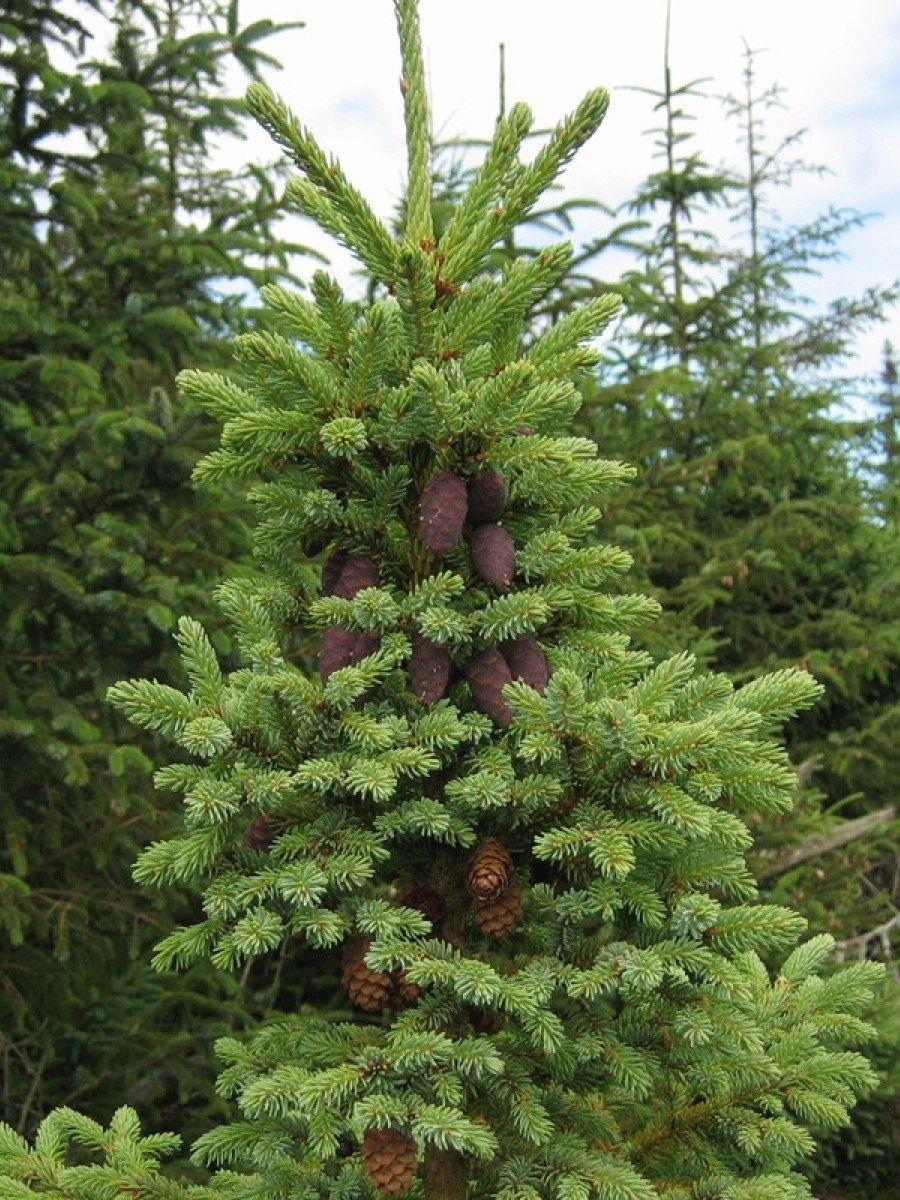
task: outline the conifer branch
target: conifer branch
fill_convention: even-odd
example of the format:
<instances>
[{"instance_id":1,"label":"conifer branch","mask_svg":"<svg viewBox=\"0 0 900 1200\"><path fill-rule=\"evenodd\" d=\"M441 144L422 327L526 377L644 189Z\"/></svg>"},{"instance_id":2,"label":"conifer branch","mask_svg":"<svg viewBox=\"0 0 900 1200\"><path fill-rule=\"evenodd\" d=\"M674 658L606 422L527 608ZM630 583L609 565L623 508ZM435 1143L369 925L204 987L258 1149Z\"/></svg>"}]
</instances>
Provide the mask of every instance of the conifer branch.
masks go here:
<instances>
[{"instance_id":1,"label":"conifer branch","mask_svg":"<svg viewBox=\"0 0 900 1200\"><path fill-rule=\"evenodd\" d=\"M402 63L401 89L403 96L408 162L408 181L406 197L406 238L417 246L430 245L433 239L433 228L431 206L432 181L431 176L431 129L422 50L418 9L418 0L395 0L395 11L400 43Z\"/></svg>"}]
</instances>

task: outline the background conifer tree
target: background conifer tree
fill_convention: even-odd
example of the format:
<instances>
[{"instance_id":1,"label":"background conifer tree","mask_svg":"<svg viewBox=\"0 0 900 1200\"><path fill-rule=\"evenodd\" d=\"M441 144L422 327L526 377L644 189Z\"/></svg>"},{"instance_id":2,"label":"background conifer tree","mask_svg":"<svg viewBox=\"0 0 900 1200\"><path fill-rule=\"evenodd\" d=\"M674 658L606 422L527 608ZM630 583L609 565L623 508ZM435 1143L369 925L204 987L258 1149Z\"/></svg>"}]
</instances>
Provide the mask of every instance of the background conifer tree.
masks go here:
<instances>
[{"instance_id":1,"label":"background conifer tree","mask_svg":"<svg viewBox=\"0 0 900 1200\"><path fill-rule=\"evenodd\" d=\"M822 791L809 790L801 824L791 819L775 839L796 853L796 841L832 831L833 819L821 821L821 807L872 818L855 832L876 833L850 850L840 872L829 871L829 889L793 878L787 882L814 902L810 915L851 936L879 926L892 912L892 866L884 856L895 834L884 822L893 798L893 751L886 741L896 724L897 615L891 572L894 536L879 516L860 455L867 422L846 417L846 404L861 392L842 370L860 332L883 315L895 292L875 287L858 299L839 299L827 311L804 315L797 286L820 260L837 255L840 238L861 219L853 212L831 212L801 228L783 228L775 217L771 191L806 168L796 157L796 135L772 149L763 141L762 114L781 99L779 89L759 89L752 54L747 52L744 95L727 103L740 122L747 167L715 178L677 122L664 124L660 149L666 168L638 194L634 207L659 213L643 269L626 276L624 289L637 323L623 330L624 353L605 358L589 409L600 444L641 463L646 472L633 497L610 505L611 525L632 549L669 616L654 636L670 646L692 625L704 639L708 660L738 678L793 663L805 665L828 685L828 699L792 727L791 750ZM703 231L708 216L687 201L724 195L746 232L746 247L734 253ZM669 75L659 103L667 114L689 89L672 88ZM874 868L875 892L860 894L859 879L862 867Z\"/></svg>"},{"instance_id":2,"label":"background conifer tree","mask_svg":"<svg viewBox=\"0 0 900 1200\"><path fill-rule=\"evenodd\" d=\"M800 228L787 228L778 220L777 191L810 169L798 156L799 133L775 147L766 144L763 117L783 100L780 89L759 86L754 54L746 52L744 93L726 101L739 126L744 164L715 174L694 147L682 108L693 89L674 87L668 70L658 104L666 116L659 149L664 168L639 191L633 207L652 216L643 266L625 276L623 288L633 319L600 366L600 388L587 404L600 446L641 465L638 485L609 504L609 525L636 554L638 568L667 613L650 643L658 654L689 636L709 662L742 681L757 672L800 662L827 685L827 698L791 727L790 744L804 790L794 812L759 823L753 869L771 897L800 906L816 927L837 935L842 956L896 957L897 896L895 796L897 637L896 534L882 518L872 485L882 453L866 458L867 419L852 414L865 390L845 370L859 335L896 297L882 287L804 315L802 284L820 261L838 256L841 239L861 218L851 211L831 211ZM856 1131L833 1139L830 1154L816 1160L818 1178L848 1189L890 1188L891 1132L896 1123L896 1079L891 1075ZM735 251L721 235L711 203L725 196L743 242ZM878 1017L888 1043L886 1065L895 1045L897 986L893 982Z\"/></svg>"},{"instance_id":3,"label":"background conifer tree","mask_svg":"<svg viewBox=\"0 0 900 1200\"><path fill-rule=\"evenodd\" d=\"M21 0L4 17L0 63L0 591L0 754L4 763L0 806L0 1109L13 1126L30 1128L51 1105L78 1098L108 1112L110 1095L141 1097L149 1117L208 1083L209 1057L187 1028L205 1019L223 1029L243 1019L244 1006L228 1009L233 987L210 971L197 972L177 991L148 970L146 951L171 918L173 896L153 904L128 882L136 847L170 827L173 815L153 798L148 783L150 737L130 734L103 702L104 689L124 672L154 671L165 680L175 666L169 632L182 606L204 616L223 652L230 642L208 599L210 581L248 552L243 503L223 489L198 496L190 482L191 467L215 438L211 421L175 395L174 374L185 365L225 361L225 336L246 326L248 290L285 272L294 247L275 238L277 174L214 169L207 160L213 141L239 136L242 116L224 88L225 72L236 61L252 74L268 59L258 43L276 28L267 21L245 29L235 5L170 3L34 4Z\"/></svg>"},{"instance_id":4,"label":"background conifer tree","mask_svg":"<svg viewBox=\"0 0 900 1200\"><path fill-rule=\"evenodd\" d=\"M197 620L178 623L188 691L141 679L114 686L110 696L133 723L172 739L180 757L156 775L160 788L185 792L185 830L141 855L140 880L197 889L203 915L161 941L159 966L184 966L203 957L233 969L249 958L303 945L340 968L355 1020L312 1009L272 1021L249 1039L223 1039L221 1092L235 1099L241 1117L196 1142L196 1161L219 1168L208 1189L157 1174L170 1136L141 1137L135 1113L120 1109L107 1130L65 1108L46 1119L32 1148L9 1129L0 1134L0 1195L20 1200L34 1192L96 1200L105 1195L362 1197L408 1194L434 1200L648 1200L655 1196L779 1200L809 1194L795 1162L812 1148L809 1129L838 1124L873 1077L856 1044L878 967L862 962L822 978L832 939L822 935L793 949L773 975L762 960L797 943L804 922L788 909L759 903L743 857L751 839L744 818L789 806L795 777L775 734L782 721L820 692L808 672L784 670L736 689L680 653L658 664L629 644L629 632L656 612L647 597L607 589L629 564L621 549L590 543L599 498L630 475L572 432L579 375L597 362L591 343L618 310L616 296L594 298L523 347L528 302L567 269L573 251L565 244L494 274L489 259L604 118L606 92L591 92L526 164L517 157L531 114L518 104L500 121L482 167L436 242L432 220L428 117L415 0L397 0L409 170L404 236L396 240L302 124L262 85L251 87L248 104L302 171L287 189L292 203L353 250L374 282L372 302L352 306L320 275L312 301L276 285L264 291L285 332L254 331L236 339L237 376L189 370L180 377L186 393L225 421L221 446L200 464L202 479L253 478L260 574L226 580L217 591L241 649L242 666L227 672ZM305 652L309 628L321 631L316 669Z\"/></svg>"}]
</instances>

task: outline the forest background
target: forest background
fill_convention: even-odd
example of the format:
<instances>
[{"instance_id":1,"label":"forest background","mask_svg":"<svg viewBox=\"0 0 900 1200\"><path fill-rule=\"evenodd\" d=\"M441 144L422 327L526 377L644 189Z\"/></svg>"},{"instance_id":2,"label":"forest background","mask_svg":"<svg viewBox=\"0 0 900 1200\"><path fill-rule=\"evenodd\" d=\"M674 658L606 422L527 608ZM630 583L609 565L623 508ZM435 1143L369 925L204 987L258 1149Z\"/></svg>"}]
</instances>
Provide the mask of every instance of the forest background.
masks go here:
<instances>
[{"instance_id":1,"label":"forest background","mask_svg":"<svg viewBox=\"0 0 900 1200\"><path fill-rule=\"evenodd\" d=\"M246 513L227 491L191 484L191 466L214 442L213 428L175 393L174 376L181 367L224 363L228 338L255 321L259 285L284 277L309 284L321 249L278 211L279 176L256 140L241 144L240 76L275 73L279 28L255 9L193 0L109 0L56 7L16 0L0 27L0 619L0 824L0 1118L28 1133L53 1105L71 1103L105 1120L124 1094L152 1128L176 1128L188 1138L211 1119L214 1035L331 994L334 980L292 976L281 961L254 961L236 981L205 966L176 979L149 971L150 944L185 908L183 897L149 898L129 880L136 849L174 824L150 789L156 744L125 729L100 700L108 684L126 675L178 679L170 631L183 610L220 629L218 650L231 651L209 593L223 573L250 569ZM897 969L900 887L896 816L898 608L897 364L884 339L895 319L896 221L866 219L841 171L822 194L822 176L789 123L791 94L778 91L767 56L747 53L735 38L731 98L718 76L699 82L679 65L676 33L666 73L660 23L654 90L620 93L652 130L630 154L643 168L624 198L604 175L618 148L607 142L509 255L527 255L560 230L582 246L575 271L532 312L535 329L612 284L625 294L627 314L585 396L584 423L605 454L637 464L641 482L607 510L605 535L631 549L641 586L659 598L666 614L646 642L660 656L687 643L738 680L784 665L804 665L828 687L828 698L791 728L800 804L782 823L760 825L755 867L767 893L802 909L813 930L834 933L843 959L870 955L891 964L879 1006L881 1087L811 1165L818 1195L896 1196L900 1022ZM435 169L447 199L463 182L489 129L464 126L460 111L436 130ZM360 120L351 59L333 86L346 89L346 119ZM292 64L278 82L303 112L307 86ZM290 41L314 61L315 25ZM496 57L490 65L495 108L503 104ZM391 179L382 180L383 211L391 207ZM510 39L505 78L518 70Z\"/></svg>"}]
</instances>

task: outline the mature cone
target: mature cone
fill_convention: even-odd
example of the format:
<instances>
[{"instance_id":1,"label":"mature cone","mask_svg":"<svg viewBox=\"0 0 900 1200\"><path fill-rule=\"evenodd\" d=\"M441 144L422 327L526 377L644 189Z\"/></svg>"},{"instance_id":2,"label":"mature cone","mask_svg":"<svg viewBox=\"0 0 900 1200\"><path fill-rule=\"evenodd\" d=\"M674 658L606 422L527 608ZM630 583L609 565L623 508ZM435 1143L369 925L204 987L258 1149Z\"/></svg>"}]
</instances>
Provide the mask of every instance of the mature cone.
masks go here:
<instances>
[{"instance_id":1,"label":"mature cone","mask_svg":"<svg viewBox=\"0 0 900 1200\"><path fill-rule=\"evenodd\" d=\"M412 640L413 651L409 661L409 673L413 690L421 702L426 705L433 705L445 695L450 676L451 660L446 647L419 634L414 634Z\"/></svg>"},{"instance_id":2,"label":"mature cone","mask_svg":"<svg viewBox=\"0 0 900 1200\"><path fill-rule=\"evenodd\" d=\"M425 545L434 553L441 556L447 554L457 543L461 536L467 512L467 494L465 482L449 470L444 470L432 478L423 491L420 508L420 533Z\"/></svg>"},{"instance_id":3,"label":"mature cone","mask_svg":"<svg viewBox=\"0 0 900 1200\"><path fill-rule=\"evenodd\" d=\"M489 469L471 477L468 482L468 518L474 524L497 521L502 515L506 507L507 499L507 484L502 475L494 469Z\"/></svg>"},{"instance_id":4,"label":"mature cone","mask_svg":"<svg viewBox=\"0 0 900 1200\"><path fill-rule=\"evenodd\" d=\"M496 938L503 937L514 929L522 913L523 901L522 891L517 879L513 877L505 891L495 899L482 903L476 902L473 909L475 922L483 933Z\"/></svg>"},{"instance_id":5,"label":"mature cone","mask_svg":"<svg viewBox=\"0 0 900 1200\"><path fill-rule=\"evenodd\" d=\"M470 892L477 901L484 902L495 899L508 887L513 877L513 866L511 857L505 845L497 839L492 838L484 841L477 846L470 860L467 876L467 885Z\"/></svg>"},{"instance_id":6,"label":"mature cone","mask_svg":"<svg viewBox=\"0 0 900 1200\"><path fill-rule=\"evenodd\" d=\"M473 657L467 667L467 677L473 697L477 706L494 719L497 724L505 727L512 719L512 712L502 693L503 686L512 682L512 676L504 658L496 648L488 648Z\"/></svg>"},{"instance_id":7,"label":"mature cone","mask_svg":"<svg viewBox=\"0 0 900 1200\"><path fill-rule=\"evenodd\" d=\"M350 555L346 560L342 568L333 594L344 599L352 600L362 589L378 587L380 583L379 571L375 563L370 559L360 555Z\"/></svg>"},{"instance_id":8,"label":"mature cone","mask_svg":"<svg viewBox=\"0 0 900 1200\"><path fill-rule=\"evenodd\" d=\"M257 850L264 850L268 848L274 839L275 835L267 815L261 814L254 819L246 828L243 835L244 844L249 848Z\"/></svg>"},{"instance_id":9,"label":"mature cone","mask_svg":"<svg viewBox=\"0 0 900 1200\"><path fill-rule=\"evenodd\" d=\"M551 669L544 650L533 636L525 634L516 638L501 642L498 647L508 666L514 680L521 680L540 693L544 693L551 674Z\"/></svg>"},{"instance_id":10,"label":"mature cone","mask_svg":"<svg viewBox=\"0 0 900 1200\"><path fill-rule=\"evenodd\" d=\"M364 957L371 945L371 939L367 937L352 939L345 946L343 955L342 982L353 1004L367 1013L379 1013L390 1002L394 988L394 982L389 974L372 970L364 961Z\"/></svg>"},{"instance_id":11,"label":"mature cone","mask_svg":"<svg viewBox=\"0 0 900 1200\"><path fill-rule=\"evenodd\" d=\"M323 563L321 575L321 595L326 596L334 595L347 558L346 551L336 546L329 552Z\"/></svg>"},{"instance_id":12,"label":"mature cone","mask_svg":"<svg viewBox=\"0 0 900 1200\"><path fill-rule=\"evenodd\" d=\"M392 973L393 989L390 1000L391 1007L396 1011L400 1011L418 1002L424 992L421 986L409 980L404 971L399 970Z\"/></svg>"},{"instance_id":13,"label":"mature cone","mask_svg":"<svg viewBox=\"0 0 900 1200\"><path fill-rule=\"evenodd\" d=\"M418 1166L415 1142L410 1136L395 1129L380 1129L370 1128L365 1132L362 1145L362 1156L365 1169L372 1184L383 1196L399 1196L406 1192L414 1180Z\"/></svg>"},{"instance_id":14,"label":"mature cone","mask_svg":"<svg viewBox=\"0 0 900 1200\"><path fill-rule=\"evenodd\" d=\"M480 526L473 532L470 542L471 560L476 571L486 582L501 590L508 588L515 574L516 568L516 552L514 543L509 533L501 526L494 524L485 524Z\"/></svg>"},{"instance_id":15,"label":"mature cone","mask_svg":"<svg viewBox=\"0 0 900 1200\"><path fill-rule=\"evenodd\" d=\"M414 883L406 887L399 897L399 903L403 906L417 910L429 920L432 926L432 932L436 932L438 927L447 914L447 905L445 899L437 892L423 884Z\"/></svg>"}]
</instances>

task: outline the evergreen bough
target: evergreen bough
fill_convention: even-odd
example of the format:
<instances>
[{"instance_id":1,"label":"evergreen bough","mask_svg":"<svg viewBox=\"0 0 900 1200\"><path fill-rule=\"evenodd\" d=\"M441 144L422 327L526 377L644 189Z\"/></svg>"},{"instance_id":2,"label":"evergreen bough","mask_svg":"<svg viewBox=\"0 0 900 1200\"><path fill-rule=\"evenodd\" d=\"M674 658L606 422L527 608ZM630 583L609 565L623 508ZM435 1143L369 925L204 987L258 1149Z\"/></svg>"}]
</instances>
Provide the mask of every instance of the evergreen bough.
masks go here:
<instances>
[{"instance_id":1,"label":"evergreen bough","mask_svg":"<svg viewBox=\"0 0 900 1200\"><path fill-rule=\"evenodd\" d=\"M380 1012L322 1011L284 1015L246 1041L222 1040L221 1093L235 1098L241 1118L198 1139L194 1160L217 1170L209 1185L180 1183L157 1169L173 1138L141 1135L135 1113L120 1109L107 1129L65 1108L44 1121L33 1148L8 1128L0 1134L0 1197L21 1200L35 1193L88 1200L115 1196L357 1198L398 1194L445 1200L788 1200L809 1194L793 1163L812 1148L810 1129L837 1125L873 1078L865 1058L846 1048L867 1036L863 1011L879 968L864 962L822 979L831 941L822 935L791 951L804 922L788 909L759 904L743 856L751 840L743 818L789 807L795 776L776 736L779 724L818 695L809 674L785 670L737 689L724 677L698 673L687 653L657 664L629 646L628 631L655 614L647 598L603 591L629 564L620 549L588 544L600 497L630 473L570 433L579 373L597 358L589 345L616 311L615 296L589 302L522 347L523 312L568 265L570 247L555 247L494 277L483 269L493 247L521 221L604 117L607 94L593 91L526 165L517 155L532 118L521 104L501 119L482 168L436 245L430 232L426 105L415 0L397 0L410 161L406 237L396 240L312 137L264 86L252 86L248 106L301 167L292 201L355 252L373 280L373 301L350 304L331 280L317 275L310 300L272 286L265 297L285 329L238 338L236 376L186 372L183 390L225 422L221 447L197 468L200 478L254 479L261 579L225 581L218 599L233 622L246 665L225 675L200 624L185 617L178 633L190 690L138 679L112 688L112 699L134 723L168 736L183 754L156 776L159 787L186 793L185 835L148 848L136 869L141 882L193 887L202 895L203 919L164 938L156 959L163 969L208 957L225 968L303 942L342 974L351 994L384 1000ZM509 489L498 527L515 545L515 575L508 586L488 584L470 557L471 521L437 554L421 511L423 494L441 473L465 481L496 470ZM446 696L418 699L409 660L423 639L450 655ZM311 629L351 634L345 660L323 678L304 658ZM338 587L350 556L375 568L378 586ZM549 660L550 679L518 670L522 641ZM318 557L328 549L326 584L319 595ZM506 917L485 922L489 903Z\"/></svg>"}]
</instances>

